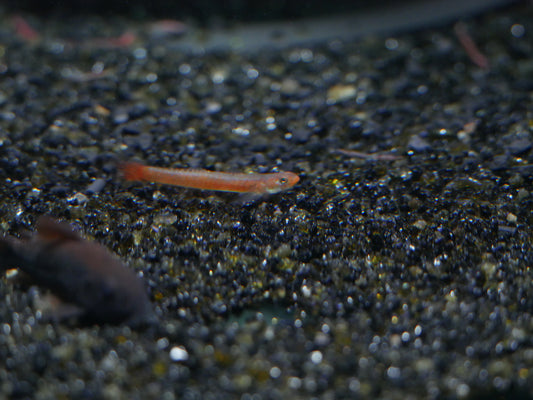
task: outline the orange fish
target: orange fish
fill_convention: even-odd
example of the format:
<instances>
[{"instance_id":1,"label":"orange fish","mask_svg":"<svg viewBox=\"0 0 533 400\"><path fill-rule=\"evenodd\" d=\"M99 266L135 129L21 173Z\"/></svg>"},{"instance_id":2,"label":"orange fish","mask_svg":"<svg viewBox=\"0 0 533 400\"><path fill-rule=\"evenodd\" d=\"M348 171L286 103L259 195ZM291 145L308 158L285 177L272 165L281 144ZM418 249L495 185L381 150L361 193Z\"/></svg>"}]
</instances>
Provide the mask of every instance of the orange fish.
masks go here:
<instances>
[{"instance_id":1,"label":"orange fish","mask_svg":"<svg viewBox=\"0 0 533 400\"><path fill-rule=\"evenodd\" d=\"M256 173L255 174L220 172L212 171L201 169L173 169L150 166L143 165L135 162L126 162L119 166L125 179L145 181L174 185L183 187L219 191L260 194L270 194L275 193L292 188L300 180L299 176L291 172L281 172L260 174Z\"/></svg>"},{"instance_id":2,"label":"orange fish","mask_svg":"<svg viewBox=\"0 0 533 400\"><path fill-rule=\"evenodd\" d=\"M37 233L27 240L22 240L11 237L0 238L0 270L17 267L28 276L34 283L48 289L64 303L62 307L58 307L50 316L52 320L60 321L75 318L82 324L105 323L125 323L133 326L142 324L153 320L152 308L142 281L134 272L126 267L119 259L98 243L85 240L77 233L73 231L69 224L57 221L49 217L41 217L37 222Z\"/></svg>"}]
</instances>

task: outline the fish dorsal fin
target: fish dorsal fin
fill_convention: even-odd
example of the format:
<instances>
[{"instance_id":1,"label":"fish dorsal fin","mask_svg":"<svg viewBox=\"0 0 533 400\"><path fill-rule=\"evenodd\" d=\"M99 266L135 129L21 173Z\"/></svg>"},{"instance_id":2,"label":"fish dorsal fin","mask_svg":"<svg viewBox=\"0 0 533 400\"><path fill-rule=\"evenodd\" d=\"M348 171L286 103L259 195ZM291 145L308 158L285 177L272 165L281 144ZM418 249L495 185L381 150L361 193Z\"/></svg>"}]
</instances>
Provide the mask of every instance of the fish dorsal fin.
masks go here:
<instances>
[{"instance_id":1,"label":"fish dorsal fin","mask_svg":"<svg viewBox=\"0 0 533 400\"><path fill-rule=\"evenodd\" d=\"M41 216L38 220L36 226L39 236L48 241L80 240L81 238L79 234L73 230L69 223L63 222L58 221L48 216Z\"/></svg>"}]
</instances>

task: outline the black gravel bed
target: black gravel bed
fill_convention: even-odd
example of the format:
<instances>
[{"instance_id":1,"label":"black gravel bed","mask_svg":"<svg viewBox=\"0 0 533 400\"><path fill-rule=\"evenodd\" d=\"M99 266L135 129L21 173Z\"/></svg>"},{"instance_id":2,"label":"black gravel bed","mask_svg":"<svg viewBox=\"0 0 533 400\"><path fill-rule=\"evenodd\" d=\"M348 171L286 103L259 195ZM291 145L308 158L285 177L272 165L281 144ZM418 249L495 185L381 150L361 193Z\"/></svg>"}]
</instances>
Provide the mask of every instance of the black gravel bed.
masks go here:
<instances>
[{"instance_id":1,"label":"black gravel bed","mask_svg":"<svg viewBox=\"0 0 533 400\"><path fill-rule=\"evenodd\" d=\"M419 31L241 53L219 50L187 52L166 44L177 39L165 31L148 31L126 18L77 17L63 20L26 18L39 37L24 36L8 14L0 14L0 233L19 237L34 229L38 216L49 215L70 223L88 239L103 244L142 277L159 322L138 329L110 324L84 326L70 323L49 323L43 317L44 289L18 281L11 270L0 281L0 399L340 399L344 398L433 399L531 398L533 382L533 6L525 4L464 21L466 29L490 62L490 69L474 65L459 42L453 25ZM289 191L259 197L124 181L116 167L124 160L165 167L187 167L240 172L293 171L301 181ZM137 32L131 44L115 40L128 31Z\"/></svg>"}]
</instances>

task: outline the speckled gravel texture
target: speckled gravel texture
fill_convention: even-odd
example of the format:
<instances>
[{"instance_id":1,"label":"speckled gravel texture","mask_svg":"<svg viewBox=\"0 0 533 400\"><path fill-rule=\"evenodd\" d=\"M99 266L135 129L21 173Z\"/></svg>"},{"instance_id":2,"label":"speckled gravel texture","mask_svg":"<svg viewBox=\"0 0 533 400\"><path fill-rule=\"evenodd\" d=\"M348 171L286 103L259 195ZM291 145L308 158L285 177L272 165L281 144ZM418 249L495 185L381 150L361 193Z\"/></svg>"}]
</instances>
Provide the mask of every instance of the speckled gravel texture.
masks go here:
<instances>
[{"instance_id":1,"label":"speckled gravel texture","mask_svg":"<svg viewBox=\"0 0 533 400\"><path fill-rule=\"evenodd\" d=\"M4 278L0 280L0 398L206 399L481 398L529 398L533 388L533 194L533 7L528 4L465 21L469 32L492 63L489 72L474 65L458 42L452 25L398 35L378 36L245 54L214 52L189 54L166 47L166 37L139 35L134 45L117 48L93 38L124 33L133 21L79 17L64 21L28 19L43 36L32 43L15 36L7 14L0 16L0 225L2 233L18 236L33 228L38 215L48 214L70 222L88 238L102 243L142 275L160 323L138 331L122 326L53 325L40 320L44 291ZM125 159L166 167L199 167L216 170L260 172L286 170L298 173L302 181L290 191L251 200L242 196L141 183L123 183L115 166ZM335 149L398 155L392 160L363 159L338 153Z\"/></svg>"}]
</instances>

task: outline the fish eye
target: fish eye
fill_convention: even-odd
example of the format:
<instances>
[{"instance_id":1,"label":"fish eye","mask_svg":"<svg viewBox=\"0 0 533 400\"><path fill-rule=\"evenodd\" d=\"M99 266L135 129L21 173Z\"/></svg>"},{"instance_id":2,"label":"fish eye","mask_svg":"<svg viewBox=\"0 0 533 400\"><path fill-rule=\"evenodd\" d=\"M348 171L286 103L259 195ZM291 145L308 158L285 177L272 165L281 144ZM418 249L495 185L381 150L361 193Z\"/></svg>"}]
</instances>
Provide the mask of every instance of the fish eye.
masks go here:
<instances>
[{"instance_id":1,"label":"fish eye","mask_svg":"<svg viewBox=\"0 0 533 400\"><path fill-rule=\"evenodd\" d=\"M287 183L288 183L288 179L286 177L282 177L279 179L279 183L283 185Z\"/></svg>"}]
</instances>

